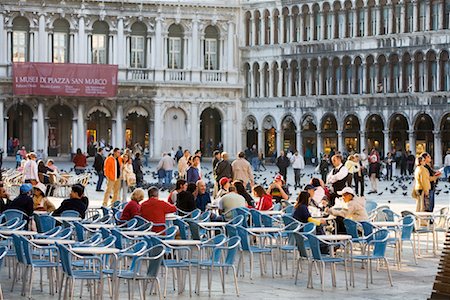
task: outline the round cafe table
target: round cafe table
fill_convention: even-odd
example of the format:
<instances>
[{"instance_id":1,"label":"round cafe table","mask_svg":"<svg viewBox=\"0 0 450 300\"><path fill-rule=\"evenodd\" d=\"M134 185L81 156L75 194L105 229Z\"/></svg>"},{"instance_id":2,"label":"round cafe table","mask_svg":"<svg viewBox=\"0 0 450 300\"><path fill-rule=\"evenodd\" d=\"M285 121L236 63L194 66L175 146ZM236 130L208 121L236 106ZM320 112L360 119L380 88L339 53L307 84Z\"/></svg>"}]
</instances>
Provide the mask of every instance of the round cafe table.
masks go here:
<instances>
[{"instance_id":1,"label":"round cafe table","mask_svg":"<svg viewBox=\"0 0 450 300\"><path fill-rule=\"evenodd\" d=\"M284 212L280 210L268 210L266 211L261 211L259 212L263 215L273 216L274 215L282 215Z\"/></svg>"},{"instance_id":2,"label":"round cafe table","mask_svg":"<svg viewBox=\"0 0 450 300\"><path fill-rule=\"evenodd\" d=\"M59 222L64 222L62 221L71 222L80 221L83 219L79 217L68 217L58 216L53 218Z\"/></svg>"},{"instance_id":3,"label":"round cafe table","mask_svg":"<svg viewBox=\"0 0 450 300\"><path fill-rule=\"evenodd\" d=\"M121 231L123 235L131 237L151 236L153 236L157 235L157 233L152 231Z\"/></svg>"},{"instance_id":4,"label":"round cafe table","mask_svg":"<svg viewBox=\"0 0 450 300\"><path fill-rule=\"evenodd\" d=\"M253 228L248 228L248 232L249 231L253 233L259 234L264 233L274 233L282 231L282 228L276 227L251 227Z\"/></svg>"},{"instance_id":5,"label":"round cafe table","mask_svg":"<svg viewBox=\"0 0 450 300\"><path fill-rule=\"evenodd\" d=\"M97 255L116 254L120 253L121 250L116 248L96 247L75 247L70 249L77 254L88 254L93 255L91 254Z\"/></svg>"},{"instance_id":6,"label":"round cafe table","mask_svg":"<svg viewBox=\"0 0 450 300\"><path fill-rule=\"evenodd\" d=\"M198 246L202 244L202 241L198 240L163 240L163 244L164 243L171 246Z\"/></svg>"},{"instance_id":7,"label":"round cafe table","mask_svg":"<svg viewBox=\"0 0 450 300\"><path fill-rule=\"evenodd\" d=\"M30 236L38 234L36 231L20 230L0 230L0 234L8 236L14 234L24 236Z\"/></svg>"},{"instance_id":8,"label":"round cafe table","mask_svg":"<svg viewBox=\"0 0 450 300\"><path fill-rule=\"evenodd\" d=\"M379 227L396 227L401 225L401 223L400 222L392 221L375 221L370 223L373 225Z\"/></svg>"},{"instance_id":9,"label":"round cafe table","mask_svg":"<svg viewBox=\"0 0 450 300\"><path fill-rule=\"evenodd\" d=\"M77 243L77 241L71 240L53 239L32 239L31 242L38 245L52 245L56 243L62 244L65 245L69 245Z\"/></svg>"},{"instance_id":10,"label":"round cafe table","mask_svg":"<svg viewBox=\"0 0 450 300\"><path fill-rule=\"evenodd\" d=\"M89 224L83 224L86 228L93 229L101 229L99 228L112 229L117 227L117 226L113 224L106 224L96 223L93 223Z\"/></svg>"},{"instance_id":11,"label":"round cafe table","mask_svg":"<svg viewBox=\"0 0 450 300\"><path fill-rule=\"evenodd\" d=\"M223 227L227 224L229 223L227 222L223 222L217 221L215 222L198 222L198 225L205 227Z\"/></svg>"}]
</instances>

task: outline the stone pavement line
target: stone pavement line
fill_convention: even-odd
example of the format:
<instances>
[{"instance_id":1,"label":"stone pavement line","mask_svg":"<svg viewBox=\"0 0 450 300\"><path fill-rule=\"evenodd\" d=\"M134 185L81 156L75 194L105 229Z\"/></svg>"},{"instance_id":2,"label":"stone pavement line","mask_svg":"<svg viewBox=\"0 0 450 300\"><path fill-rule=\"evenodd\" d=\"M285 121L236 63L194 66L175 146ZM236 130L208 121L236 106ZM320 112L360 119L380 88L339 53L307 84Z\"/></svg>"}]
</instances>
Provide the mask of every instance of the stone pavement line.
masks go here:
<instances>
[{"instance_id":1,"label":"stone pavement line","mask_svg":"<svg viewBox=\"0 0 450 300\"><path fill-rule=\"evenodd\" d=\"M430 298L435 300L440 299L450 299L450 229L446 235L446 240L444 244L444 249L442 250L442 254L435 280L433 287L433 291Z\"/></svg>"}]
</instances>

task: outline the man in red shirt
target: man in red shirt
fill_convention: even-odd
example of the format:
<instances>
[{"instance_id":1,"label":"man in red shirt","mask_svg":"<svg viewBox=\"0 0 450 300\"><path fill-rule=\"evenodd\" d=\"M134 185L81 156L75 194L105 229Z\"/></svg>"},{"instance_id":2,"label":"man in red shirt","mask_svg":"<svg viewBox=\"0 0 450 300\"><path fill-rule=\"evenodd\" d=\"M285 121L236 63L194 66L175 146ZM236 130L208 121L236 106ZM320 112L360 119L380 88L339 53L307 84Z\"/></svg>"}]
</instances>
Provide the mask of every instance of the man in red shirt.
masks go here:
<instances>
[{"instance_id":1,"label":"man in red shirt","mask_svg":"<svg viewBox=\"0 0 450 300\"><path fill-rule=\"evenodd\" d=\"M148 193L149 199L141 204L141 216L147 220L152 222L155 224L165 224L166 220L165 215L169 213L173 213L177 210L176 206L169 203L158 198L159 191L157 187L149 187ZM151 231L160 232L166 228L163 226L153 226Z\"/></svg>"},{"instance_id":2,"label":"man in red shirt","mask_svg":"<svg viewBox=\"0 0 450 300\"><path fill-rule=\"evenodd\" d=\"M140 216L141 212L141 205L139 204L144 198L145 197L144 190L140 188L136 188L131 195L131 199L124 208L121 215L120 220L127 221L135 217L136 216Z\"/></svg>"}]
</instances>

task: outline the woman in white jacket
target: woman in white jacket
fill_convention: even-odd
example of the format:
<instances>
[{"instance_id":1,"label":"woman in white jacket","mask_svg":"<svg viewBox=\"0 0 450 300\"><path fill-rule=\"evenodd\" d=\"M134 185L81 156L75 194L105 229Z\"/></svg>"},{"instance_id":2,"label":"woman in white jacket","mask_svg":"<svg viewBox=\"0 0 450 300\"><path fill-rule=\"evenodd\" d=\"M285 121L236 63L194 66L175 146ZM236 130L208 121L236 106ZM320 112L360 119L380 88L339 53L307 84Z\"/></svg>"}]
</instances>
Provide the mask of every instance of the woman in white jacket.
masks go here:
<instances>
[{"instance_id":1,"label":"woman in white jacket","mask_svg":"<svg viewBox=\"0 0 450 300\"><path fill-rule=\"evenodd\" d=\"M134 186L136 181L136 177L133 171L132 162L132 160L127 153L122 156L122 162L123 160L122 167L122 202L127 202L128 187L130 186Z\"/></svg>"}]
</instances>

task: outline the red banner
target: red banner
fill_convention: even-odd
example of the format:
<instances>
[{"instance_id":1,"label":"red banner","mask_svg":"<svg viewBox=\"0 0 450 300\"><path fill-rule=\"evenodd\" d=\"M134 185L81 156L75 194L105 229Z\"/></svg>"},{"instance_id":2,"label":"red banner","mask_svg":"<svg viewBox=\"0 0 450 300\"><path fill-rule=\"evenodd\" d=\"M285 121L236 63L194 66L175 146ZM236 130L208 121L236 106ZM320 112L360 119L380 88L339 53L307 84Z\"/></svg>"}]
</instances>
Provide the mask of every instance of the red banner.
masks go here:
<instances>
[{"instance_id":1,"label":"red banner","mask_svg":"<svg viewBox=\"0 0 450 300\"><path fill-rule=\"evenodd\" d=\"M14 95L46 95L69 96L96 97L114 97L117 93L117 79L118 69L117 65L85 64L64 64L42 63L34 63L13 63L13 91Z\"/></svg>"}]
</instances>

